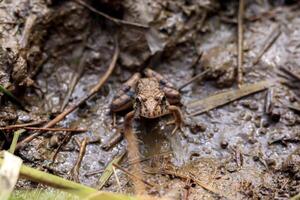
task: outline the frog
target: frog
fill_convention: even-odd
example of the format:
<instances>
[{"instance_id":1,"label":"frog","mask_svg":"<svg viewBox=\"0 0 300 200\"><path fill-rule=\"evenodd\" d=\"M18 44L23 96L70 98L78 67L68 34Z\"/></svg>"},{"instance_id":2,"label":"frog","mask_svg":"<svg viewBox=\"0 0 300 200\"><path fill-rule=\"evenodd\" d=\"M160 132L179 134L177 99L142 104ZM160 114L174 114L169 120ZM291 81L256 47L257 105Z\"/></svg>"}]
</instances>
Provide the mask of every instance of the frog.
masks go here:
<instances>
[{"instance_id":1,"label":"frog","mask_svg":"<svg viewBox=\"0 0 300 200\"><path fill-rule=\"evenodd\" d=\"M178 130L183 131L184 122L182 113L179 107L180 103L181 95L174 85L159 73L149 68L143 70L143 74L138 72L133 74L121 87L117 92L110 105L110 109L113 115L117 113L131 109L133 109L125 115L124 124L124 134L128 129L132 129L131 126L133 119L142 119L140 118L153 119L158 118L172 113L175 119L167 122L167 125L174 124L176 125L171 133L172 135ZM108 150L122 139L123 134L119 133L109 140L110 141L102 146L103 150Z\"/></svg>"},{"instance_id":2,"label":"frog","mask_svg":"<svg viewBox=\"0 0 300 200\"><path fill-rule=\"evenodd\" d=\"M179 92L172 83L167 80L167 79L157 72L147 67L143 72L144 77L142 77L142 74L138 72L132 75L123 85L117 93L112 102L110 107L112 112L115 113L126 110L133 107L133 110L126 114L124 124L132 123L132 119L143 118L152 119L161 117L169 114L173 114L174 120L169 121L166 125L175 124L175 126L171 134L173 135L177 130L183 131L183 126L184 122L182 112L181 114L181 109L177 106L180 102L181 96Z\"/></svg>"}]
</instances>

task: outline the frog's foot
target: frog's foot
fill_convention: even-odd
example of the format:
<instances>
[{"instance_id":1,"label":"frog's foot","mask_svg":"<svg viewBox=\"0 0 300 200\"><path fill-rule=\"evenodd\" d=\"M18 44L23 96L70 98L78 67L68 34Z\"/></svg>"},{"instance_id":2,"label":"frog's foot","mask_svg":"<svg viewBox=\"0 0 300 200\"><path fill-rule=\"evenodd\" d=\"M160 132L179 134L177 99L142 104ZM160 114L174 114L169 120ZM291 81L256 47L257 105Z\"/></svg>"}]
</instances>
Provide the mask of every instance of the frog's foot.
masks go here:
<instances>
[{"instance_id":1,"label":"frog's foot","mask_svg":"<svg viewBox=\"0 0 300 200\"><path fill-rule=\"evenodd\" d=\"M167 125L175 124L175 126L171 134L173 135L177 130L181 130L179 131L183 133L184 131L183 132L183 127L184 123L181 121L176 120L172 120L168 122L167 121Z\"/></svg>"}]
</instances>

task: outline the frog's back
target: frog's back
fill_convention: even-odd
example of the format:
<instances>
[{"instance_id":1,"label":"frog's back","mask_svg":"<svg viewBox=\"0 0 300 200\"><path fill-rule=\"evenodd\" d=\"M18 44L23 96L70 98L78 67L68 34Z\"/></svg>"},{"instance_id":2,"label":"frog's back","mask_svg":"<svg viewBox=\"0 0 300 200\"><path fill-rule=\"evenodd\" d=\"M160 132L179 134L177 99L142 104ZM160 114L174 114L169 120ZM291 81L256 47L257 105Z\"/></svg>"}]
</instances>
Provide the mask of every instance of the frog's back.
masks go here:
<instances>
[{"instance_id":1,"label":"frog's back","mask_svg":"<svg viewBox=\"0 0 300 200\"><path fill-rule=\"evenodd\" d=\"M160 88L159 82L154 78L143 78L139 80L136 89L136 95L141 95L146 97L149 96L154 96L158 94L159 93L163 93L163 92Z\"/></svg>"}]
</instances>

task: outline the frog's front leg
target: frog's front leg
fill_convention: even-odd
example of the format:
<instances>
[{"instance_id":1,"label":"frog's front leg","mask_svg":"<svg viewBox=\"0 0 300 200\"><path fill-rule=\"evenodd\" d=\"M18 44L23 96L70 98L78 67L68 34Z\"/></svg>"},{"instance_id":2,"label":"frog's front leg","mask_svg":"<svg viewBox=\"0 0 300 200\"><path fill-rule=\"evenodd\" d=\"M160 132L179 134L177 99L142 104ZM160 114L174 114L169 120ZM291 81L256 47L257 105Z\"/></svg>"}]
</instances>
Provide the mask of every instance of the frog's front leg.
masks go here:
<instances>
[{"instance_id":1,"label":"frog's front leg","mask_svg":"<svg viewBox=\"0 0 300 200\"><path fill-rule=\"evenodd\" d=\"M125 82L119 90L113 100L110 106L111 110L112 113L114 117L113 121L113 125L115 128L115 113L121 111L123 111L132 107L133 103L132 104L132 99L134 96L135 92L135 88L137 83L141 77L141 73L135 73L132 77ZM105 150L107 150L122 140L123 136L123 135L119 130L109 141L108 143L103 145L102 148Z\"/></svg>"},{"instance_id":2,"label":"frog's front leg","mask_svg":"<svg viewBox=\"0 0 300 200\"><path fill-rule=\"evenodd\" d=\"M167 123L167 125L174 124L175 124L175 126L172 132L173 135L178 129L182 132L183 132L183 127L184 123L183 116L179 107L171 105L170 104L169 109L170 113L172 113L174 117L174 120L171 121Z\"/></svg>"},{"instance_id":3,"label":"frog's front leg","mask_svg":"<svg viewBox=\"0 0 300 200\"><path fill-rule=\"evenodd\" d=\"M145 76L153 78L155 78L159 83L166 96L169 103L172 104L176 104L180 103L181 96L179 92L174 86L172 83L167 80L167 79L157 72L151 69L147 68L144 71Z\"/></svg>"}]
</instances>

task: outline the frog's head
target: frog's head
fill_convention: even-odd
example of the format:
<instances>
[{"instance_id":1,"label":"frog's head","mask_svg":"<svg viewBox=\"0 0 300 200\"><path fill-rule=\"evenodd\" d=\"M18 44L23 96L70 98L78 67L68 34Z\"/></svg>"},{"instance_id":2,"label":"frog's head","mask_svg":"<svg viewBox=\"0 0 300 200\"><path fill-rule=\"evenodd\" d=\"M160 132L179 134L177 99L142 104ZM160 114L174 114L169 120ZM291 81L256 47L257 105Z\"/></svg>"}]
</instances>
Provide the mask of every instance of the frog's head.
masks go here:
<instances>
[{"instance_id":1,"label":"frog's head","mask_svg":"<svg viewBox=\"0 0 300 200\"><path fill-rule=\"evenodd\" d=\"M135 109L137 113L138 114L143 117L148 118L155 118L168 114L169 110L168 109L168 102L166 98L165 94L160 88L159 84L156 79L152 78L143 78L138 82L136 90Z\"/></svg>"}]
</instances>

